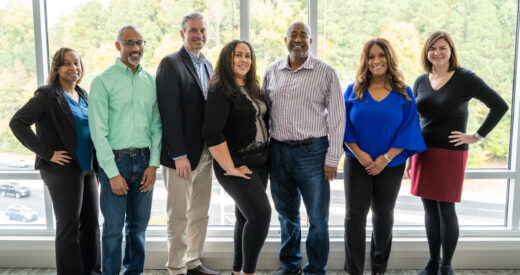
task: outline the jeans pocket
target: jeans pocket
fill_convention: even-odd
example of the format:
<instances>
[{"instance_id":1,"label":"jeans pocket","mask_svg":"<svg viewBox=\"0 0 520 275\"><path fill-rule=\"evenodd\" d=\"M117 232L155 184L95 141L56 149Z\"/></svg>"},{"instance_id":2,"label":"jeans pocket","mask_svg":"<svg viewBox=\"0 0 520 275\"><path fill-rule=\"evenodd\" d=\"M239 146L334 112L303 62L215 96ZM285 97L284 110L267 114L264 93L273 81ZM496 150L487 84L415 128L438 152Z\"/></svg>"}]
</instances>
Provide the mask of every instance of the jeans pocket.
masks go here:
<instances>
[{"instance_id":1,"label":"jeans pocket","mask_svg":"<svg viewBox=\"0 0 520 275\"><path fill-rule=\"evenodd\" d=\"M318 155L323 153L326 152L326 151L328 147L328 141L324 141L320 139L318 141L317 139L314 143L307 145L302 146L301 149L304 154L311 155Z\"/></svg>"}]
</instances>

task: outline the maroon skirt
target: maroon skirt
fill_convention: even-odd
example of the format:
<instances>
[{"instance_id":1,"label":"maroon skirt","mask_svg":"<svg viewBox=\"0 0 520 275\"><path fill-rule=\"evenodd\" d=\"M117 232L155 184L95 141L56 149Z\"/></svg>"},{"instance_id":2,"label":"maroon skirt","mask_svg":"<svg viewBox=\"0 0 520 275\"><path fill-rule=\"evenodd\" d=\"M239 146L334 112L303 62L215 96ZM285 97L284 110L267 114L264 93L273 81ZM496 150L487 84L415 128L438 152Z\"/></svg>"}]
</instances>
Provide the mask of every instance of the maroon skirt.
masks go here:
<instances>
[{"instance_id":1,"label":"maroon skirt","mask_svg":"<svg viewBox=\"0 0 520 275\"><path fill-rule=\"evenodd\" d=\"M460 202L461 198L465 169L468 155L468 151L453 150L437 148L428 148L427 150L412 157L411 166L411 194L428 199L446 202Z\"/></svg>"}]
</instances>

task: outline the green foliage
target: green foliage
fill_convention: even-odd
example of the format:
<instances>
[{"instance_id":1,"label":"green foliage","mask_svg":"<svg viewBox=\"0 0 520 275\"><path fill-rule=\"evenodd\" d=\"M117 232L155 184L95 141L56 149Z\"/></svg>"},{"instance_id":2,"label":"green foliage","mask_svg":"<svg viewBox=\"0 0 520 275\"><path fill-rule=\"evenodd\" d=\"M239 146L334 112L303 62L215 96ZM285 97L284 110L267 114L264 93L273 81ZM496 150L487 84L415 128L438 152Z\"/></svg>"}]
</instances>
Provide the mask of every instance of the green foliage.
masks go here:
<instances>
[{"instance_id":1,"label":"green foliage","mask_svg":"<svg viewBox=\"0 0 520 275\"><path fill-rule=\"evenodd\" d=\"M419 61L421 48L428 35L439 29L449 32L454 38L461 64L481 77L511 104L512 100L518 2L513 0L412 0L389 1L368 0L319 0L318 33L313 35L318 46L318 55L335 67L344 88L354 80L362 48L366 41L375 37L384 37L390 40L399 55L400 67L408 84L412 86L414 81L422 72ZM51 55L60 47L67 46L75 49L80 53L86 69L81 87L89 89L92 78L115 61L119 54L114 45L117 30L123 25L132 24L140 28L147 43L141 65L154 74L157 65L164 56L179 49L182 43L179 33L181 17L189 11L200 11L207 17L207 45L203 52L214 65L223 45L233 39L239 39L240 27L239 0L121 0L99 1L93 0L76 6L69 12L58 18L57 23L49 27L49 45ZM17 0L12 0L0 6L0 101L0 143L8 143L9 152L28 153L11 135L7 127L7 122L14 112L30 98L36 87L35 69L34 39L31 7L26 6ZM267 65L286 56L287 52L284 40L286 30L290 23L298 20L307 22L307 0L259 0L250 2L250 39L257 54L257 71L261 77ZM498 166L505 167L509 148L511 115L509 111L504 118L486 140L471 147L469 167ZM475 132L488 113L487 107L473 100L470 104L470 118L468 122L468 132ZM57 16L49 10L49 16Z\"/></svg>"},{"instance_id":2,"label":"green foliage","mask_svg":"<svg viewBox=\"0 0 520 275\"><path fill-rule=\"evenodd\" d=\"M412 86L416 78L423 73L420 67L420 56L422 46L429 35L436 30L444 30L451 34L456 45L460 63L480 76L504 98L511 107L512 98L515 49L517 0L462 0L458 1L446 0L401 0L397 2L370 0L364 1L324 0L319 2L318 47L319 56L332 64L337 70L344 87L354 80L363 44L370 39L377 37L385 37L391 42L399 55L400 65L408 85ZM506 166L509 147L510 131L510 112L505 117L484 142L471 146L468 167ZM474 100L470 104L470 117L468 123L468 132L475 132L488 114L488 108Z\"/></svg>"}]
</instances>

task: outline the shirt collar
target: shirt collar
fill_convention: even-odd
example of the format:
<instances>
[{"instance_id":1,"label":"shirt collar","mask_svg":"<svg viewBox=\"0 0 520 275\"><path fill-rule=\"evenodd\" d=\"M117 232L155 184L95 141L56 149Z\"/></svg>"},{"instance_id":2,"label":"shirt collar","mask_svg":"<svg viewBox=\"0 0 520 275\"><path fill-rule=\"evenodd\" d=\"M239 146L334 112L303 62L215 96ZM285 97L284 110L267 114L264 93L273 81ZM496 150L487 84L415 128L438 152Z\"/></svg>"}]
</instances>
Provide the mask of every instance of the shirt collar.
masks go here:
<instances>
[{"instance_id":1,"label":"shirt collar","mask_svg":"<svg viewBox=\"0 0 520 275\"><path fill-rule=\"evenodd\" d=\"M309 52L309 54L306 60L298 69L297 69L293 71L297 71L301 69L307 69L312 70L314 66L315 60L315 59ZM281 62L278 68L280 70L286 69L289 70L293 70L289 64L289 56L287 56L285 60L285 62Z\"/></svg>"},{"instance_id":2,"label":"shirt collar","mask_svg":"<svg viewBox=\"0 0 520 275\"><path fill-rule=\"evenodd\" d=\"M206 59L204 55L203 56L202 51L199 55L199 57L196 56L190 51L183 46L186 51L192 60L193 60L200 63L204 63Z\"/></svg>"},{"instance_id":3,"label":"shirt collar","mask_svg":"<svg viewBox=\"0 0 520 275\"><path fill-rule=\"evenodd\" d=\"M132 72L131 68L130 68L125 64L122 62L120 57L117 57L116 60L115 65L123 71L125 72L128 71ZM138 73L142 70L142 66L140 65L138 65L138 69L137 69L136 73Z\"/></svg>"}]
</instances>

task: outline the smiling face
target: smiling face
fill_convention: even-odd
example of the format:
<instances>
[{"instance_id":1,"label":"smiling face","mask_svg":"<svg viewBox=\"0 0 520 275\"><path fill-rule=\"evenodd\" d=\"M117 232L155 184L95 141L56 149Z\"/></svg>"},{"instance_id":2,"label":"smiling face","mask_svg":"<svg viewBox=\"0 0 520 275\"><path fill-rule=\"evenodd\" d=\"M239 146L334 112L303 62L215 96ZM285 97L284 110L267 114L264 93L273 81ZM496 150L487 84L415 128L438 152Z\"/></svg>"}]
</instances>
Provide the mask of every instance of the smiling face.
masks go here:
<instances>
[{"instance_id":1,"label":"smiling face","mask_svg":"<svg viewBox=\"0 0 520 275\"><path fill-rule=\"evenodd\" d=\"M197 19L188 20L186 24L186 29L179 32L184 42L184 47L191 52L198 54L202 48L206 45L206 25L203 19Z\"/></svg>"},{"instance_id":2,"label":"smiling face","mask_svg":"<svg viewBox=\"0 0 520 275\"><path fill-rule=\"evenodd\" d=\"M431 46L428 50L427 57L429 62L431 62L434 67L438 67L449 66L450 59L451 55L451 49L448 42L445 39L441 38L431 45Z\"/></svg>"},{"instance_id":3,"label":"smiling face","mask_svg":"<svg viewBox=\"0 0 520 275\"><path fill-rule=\"evenodd\" d=\"M244 43L238 43L232 55L232 64L233 72L235 76L235 81L240 85L245 85L245 78L251 67L252 59L251 51L249 47Z\"/></svg>"},{"instance_id":4,"label":"smiling face","mask_svg":"<svg viewBox=\"0 0 520 275\"><path fill-rule=\"evenodd\" d=\"M130 48L126 46L124 42L116 42L116 47L120 52L121 61L125 64L130 67L137 67L140 63L144 50L144 44L141 48L136 44ZM121 34L120 41L131 41L135 42L139 41L143 41L143 37L140 32L135 29L127 29Z\"/></svg>"},{"instance_id":5,"label":"smiling face","mask_svg":"<svg viewBox=\"0 0 520 275\"><path fill-rule=\"evenodd\" d=\"M64 54L63 59L63 65L59 67L57 72L60 82L64 82L75 83L80 79L82 75L82 71L80 59L79 55L73 51L69 51Z\"/></svg>"},{"instance_id":6,"label":"smiling face","mask_svg":"<svg viewBox=\"0 0 520 275\"><path fill-rule=\"evenodd\" d=\"M296 23L296 24L291 25L287 31L287 35L285 38L286 45L290 54L291 58L296 59L304 59L308 57L309 47L312 42L308 28L304 24L300 24Z\"/></svg>"},{"instance_id":7,"label":"smiling face","mask_svg":"<svg viewBox=\"0 0 520 275\"><path fill-rule=\"evenodd\" d=\"M385 53L379 45L375 44L370 48L369 53L367 59L368 69L373 76L382 76L386 75L388 68L388 61Z\"/></svg>"}]
</instances>

